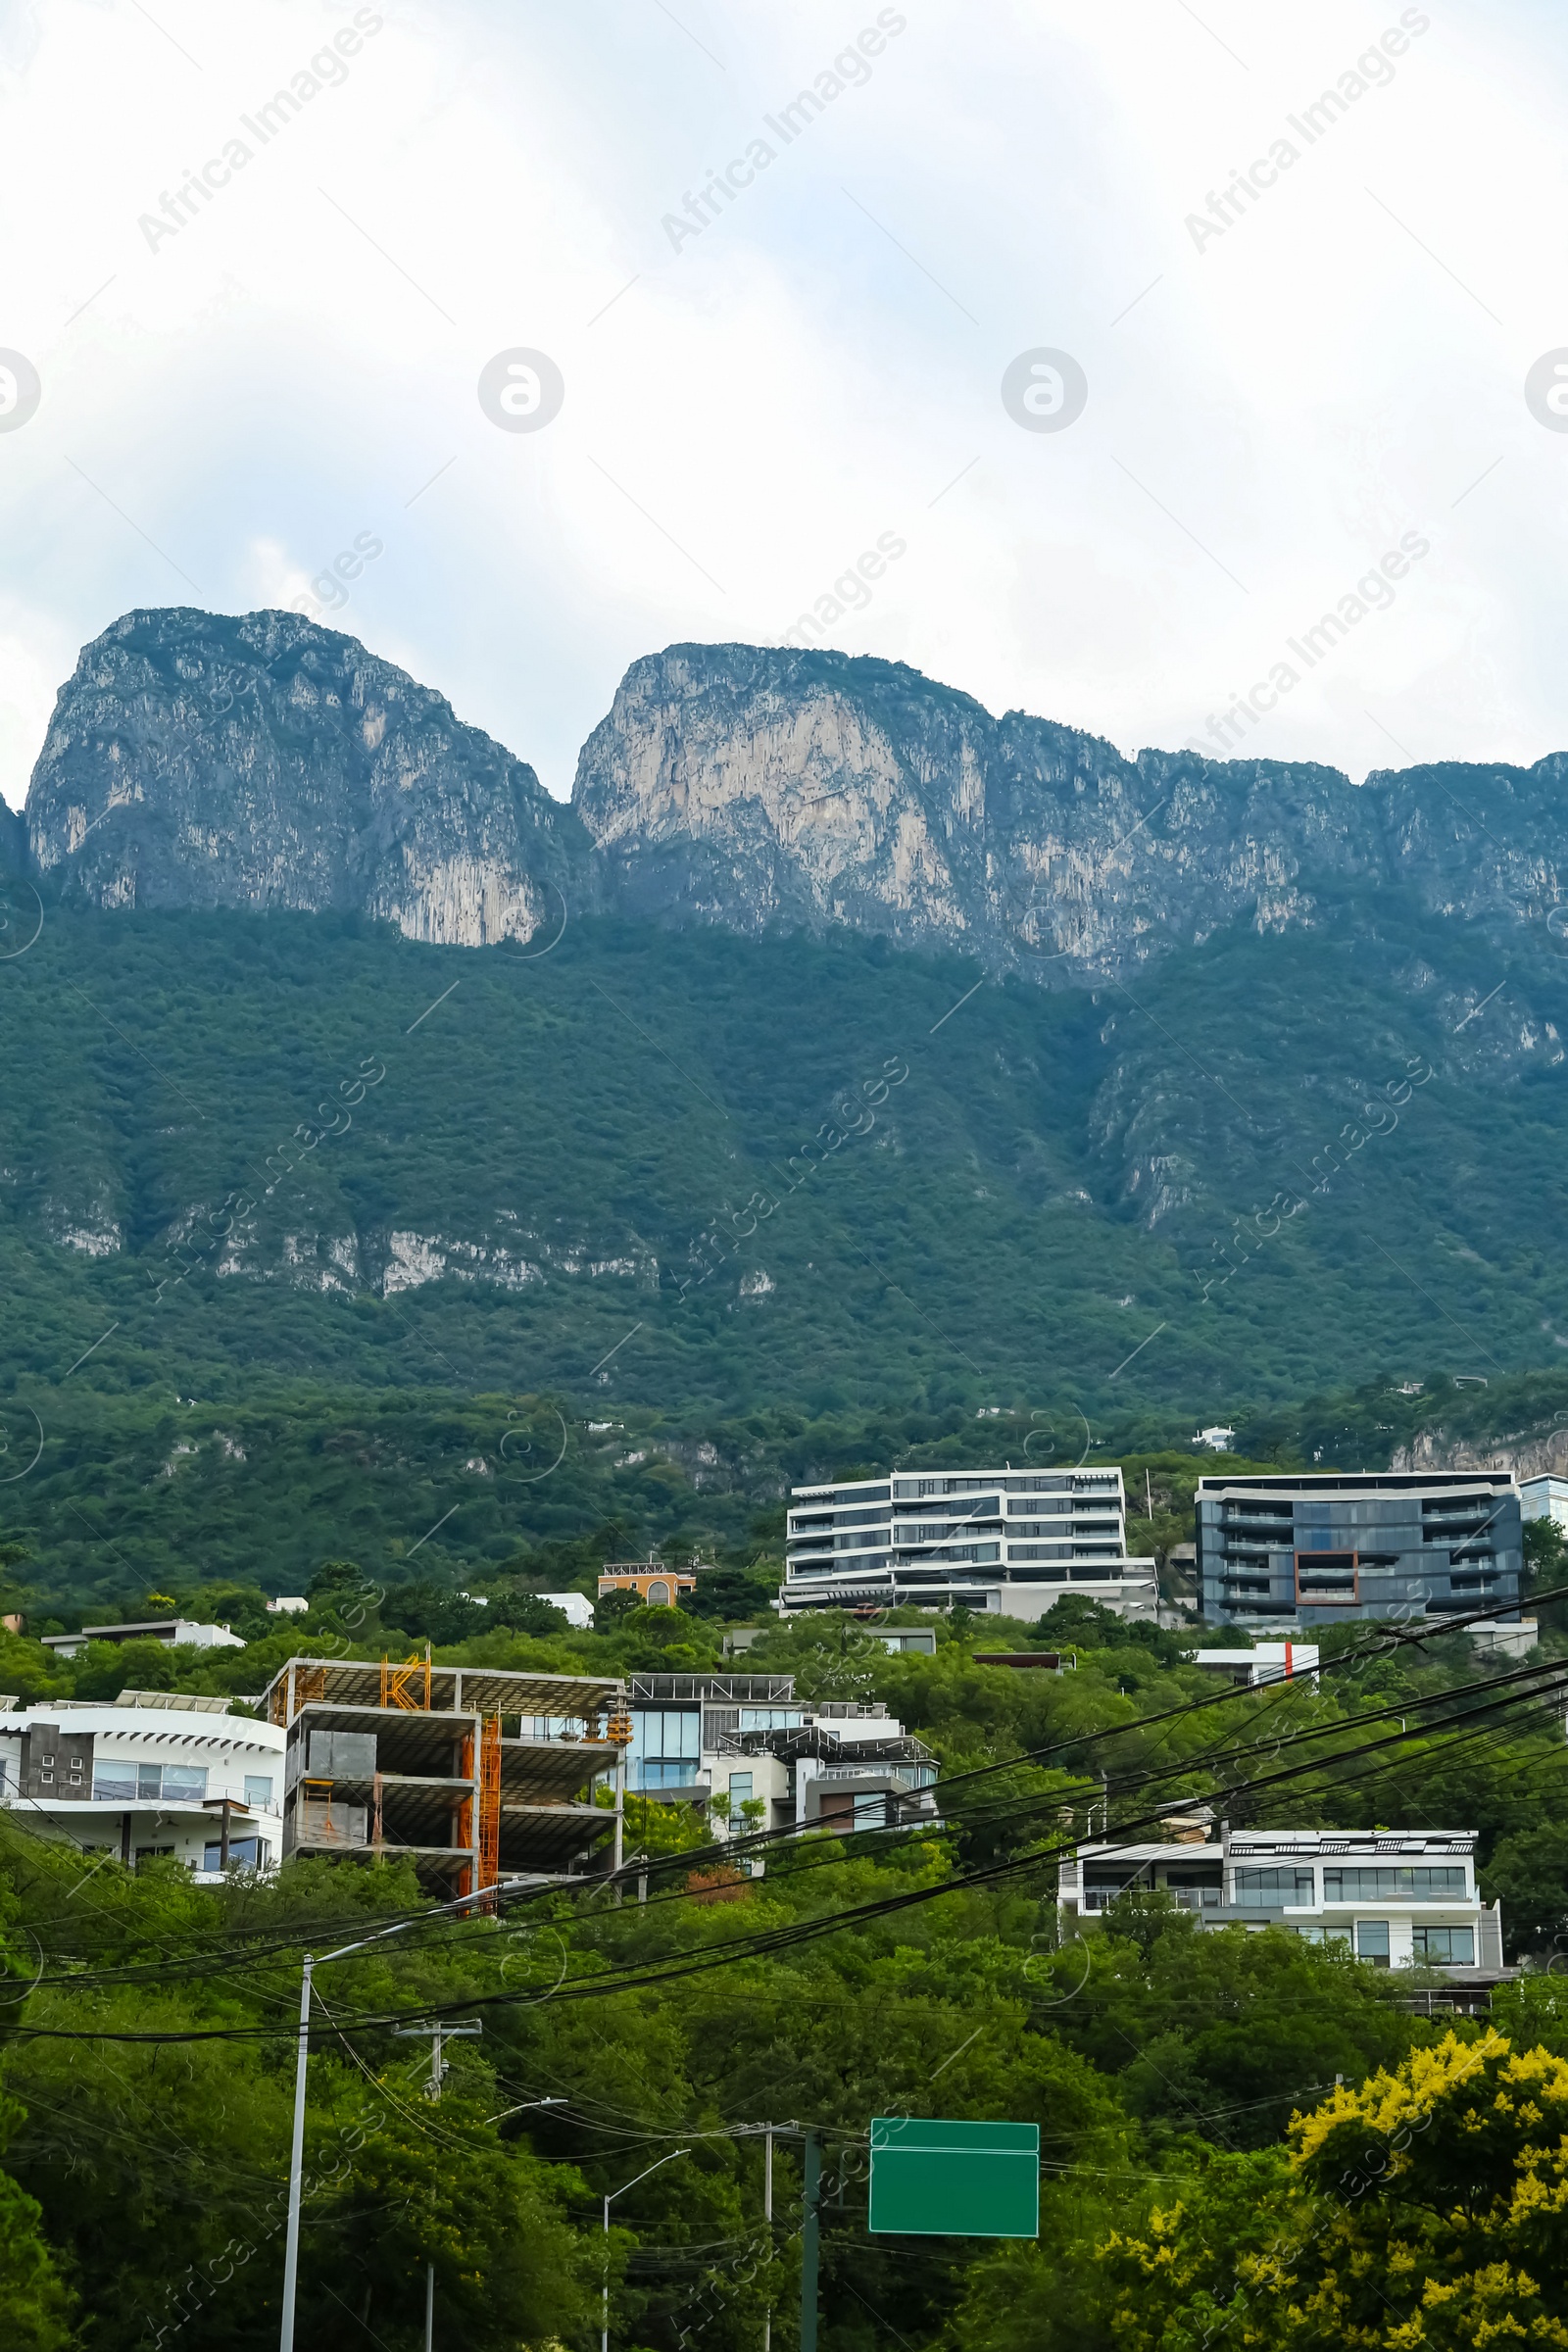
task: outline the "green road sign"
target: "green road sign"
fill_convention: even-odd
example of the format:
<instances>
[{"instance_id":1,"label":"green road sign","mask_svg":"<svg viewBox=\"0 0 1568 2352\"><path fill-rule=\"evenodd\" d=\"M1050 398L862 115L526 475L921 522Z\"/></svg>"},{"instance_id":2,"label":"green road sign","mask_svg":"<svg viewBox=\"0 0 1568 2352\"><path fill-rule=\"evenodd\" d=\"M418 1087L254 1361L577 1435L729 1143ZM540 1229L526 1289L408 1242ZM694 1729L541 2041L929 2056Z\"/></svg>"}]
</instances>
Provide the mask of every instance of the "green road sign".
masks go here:
<instances>
[{"instance_id":1,"label":"green road sign","mask_svg":"<svg viewBox=\"0 0 1568 2352\"><path fill-rule=\"evenodd\" d=\"M1039 2234L1039 2128L1033 2125L877 2117L870 2126L870 2232L1037 2238Z\"/></svg>"}]
</instances>

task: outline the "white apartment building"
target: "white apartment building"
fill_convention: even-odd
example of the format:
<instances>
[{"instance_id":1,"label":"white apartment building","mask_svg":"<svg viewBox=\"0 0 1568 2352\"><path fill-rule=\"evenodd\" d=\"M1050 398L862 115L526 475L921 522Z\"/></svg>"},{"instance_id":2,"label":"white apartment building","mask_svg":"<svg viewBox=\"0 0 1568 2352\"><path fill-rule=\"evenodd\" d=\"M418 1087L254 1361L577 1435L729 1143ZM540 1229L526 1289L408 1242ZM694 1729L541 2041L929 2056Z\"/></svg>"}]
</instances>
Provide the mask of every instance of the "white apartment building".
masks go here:
<instances>
[{"instance_id":1,"label":"white apartment building","mask_svg":"<svg viewBox=\"0 0 1568 2352\"><path fill-rule=\"evenodd\" d=\"M1557 1527L1568 1533L1568 1477L1547 1473L1518 1480L1523 1522L1549 1517Z\"/></svg>"},{"instance_id":2,"label":"white apartment building","mask_svg":"<svg viewBox=\"0 0 1568 2352\"><path fill-rule=\"evenodd\" d=\"M71 1841L88 1853L114 1853L130 1867L154 1857L172 1857L202 1879L218 1877L226 1869L270 1870L279 1860L285 1734L281 1727L229 1714L226 1698L125 1690L114 1704L48 1699L24 1709L11 1699L0 1701L0 1805L42 1835Z\"/></svg>"},{"instance_id":3,"label":"white apartment building","mask_svg":"<svg viewBox=\"0 0 1568 2352\"><path fill-rule=\"evenodd\" d=\"M1483 1903L1474 1877L1475 1832L1233 1831L1221 1823L1218 1835L1144 1843L1088 1842L1058 1868L1058 1900L1065 1931L1080 1934L1129 1888L1163 1888L1204 1928L1280 1926L1311 1941L1339 1941L1378 1968L1418 1964L1442 1970L1453 1986L1482 1993L1513 1973L1503 1967L1500 1907Z\"/></svg>"},{"instance_id":4,"label":"white apartment building","mask_svg":"<svg viewBox=\"0 0 1568 2352\"><path fill-rule=\"evenodd\" d=\"M1069 1592L1102 1603L1126 1617L1155 1619L1157 1608L1155 1562L1127 1554L1125 1498L1120 1468L891 1473L880 1479L793 1489L788 1520L786 1577L777 1604L782 1615L822 1607L858 1609L909 1604L936 1609L956 1605L1032 1622Z\"/></svg>"}]
</instances>

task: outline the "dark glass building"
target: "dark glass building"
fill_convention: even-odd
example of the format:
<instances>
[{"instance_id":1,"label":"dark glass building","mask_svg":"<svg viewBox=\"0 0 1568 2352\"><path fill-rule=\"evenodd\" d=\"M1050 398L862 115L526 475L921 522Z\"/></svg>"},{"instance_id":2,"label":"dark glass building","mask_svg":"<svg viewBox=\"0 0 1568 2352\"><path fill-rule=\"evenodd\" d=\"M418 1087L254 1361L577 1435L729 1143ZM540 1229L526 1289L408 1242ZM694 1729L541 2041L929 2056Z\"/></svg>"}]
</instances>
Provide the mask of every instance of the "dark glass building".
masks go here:
<instances>
[{"instance_id":1,"label":"dark glass building","mask_svg":"<svg viewBox=\"0 0 1568 2352\"><path fill-rule=\"evenodd\" d=\"M1513 1479L1500 1473L1384 1473L1202 1477L1197 1491L1197 1573L1200 1613L1209 1623L1314 1626L1345 1619L1436 1619L1488 1605L1510 1603L1502 1622L1517 1622L1523 1570L1521 1501Z\"/></svg>"}]
</instances>

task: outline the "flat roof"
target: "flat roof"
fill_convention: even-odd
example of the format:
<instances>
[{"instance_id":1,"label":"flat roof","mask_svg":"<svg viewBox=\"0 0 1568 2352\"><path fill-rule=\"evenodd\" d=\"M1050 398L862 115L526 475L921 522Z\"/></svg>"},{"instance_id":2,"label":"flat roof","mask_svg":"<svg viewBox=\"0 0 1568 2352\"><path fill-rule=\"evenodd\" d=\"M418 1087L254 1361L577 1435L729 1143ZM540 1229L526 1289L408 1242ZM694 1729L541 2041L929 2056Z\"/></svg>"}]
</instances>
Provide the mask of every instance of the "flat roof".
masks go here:
<instances>
[{"instance_id":1,"label":"flat roof","mask_svg":"<svg viewBox=\"0 0 1568 2352\"><path fill-rule=\"evenodd\" d=\"M430 1668L430 1708L434 1712L583 1718L609 1715L624 1703L624 1687L617 1678L545 1674L486 1667L432 1664ZM296 1675L296 1709L308 1700L380 1711L383 1661L328 1659L299 1656L285 1663L268 1686L263 1697L279 1718L286 1703L289 1673ZM406 1677L416 1705L386 1709L408 1718L423 1712L424 1661L392 1660L388 1671Z\"/></svg>"},{"instance_id":2,"label":"flat roof","mask_svg":"<svg viewBox=\"0 0 1568 2352\"><path fill-rule=\"evenodd\" d=\"M1426 1473L1314 1473L1254 1475L1209 1474L1199 1477L1198 1494L1218 1494L1225 1490L1313 1493L1387 1491L1397 1492L1435 1488L1478 1486L1494 1491L1515 1484L1511 1472L1450 1472L1435 1471Z\"/></svg>"}]
</instances>

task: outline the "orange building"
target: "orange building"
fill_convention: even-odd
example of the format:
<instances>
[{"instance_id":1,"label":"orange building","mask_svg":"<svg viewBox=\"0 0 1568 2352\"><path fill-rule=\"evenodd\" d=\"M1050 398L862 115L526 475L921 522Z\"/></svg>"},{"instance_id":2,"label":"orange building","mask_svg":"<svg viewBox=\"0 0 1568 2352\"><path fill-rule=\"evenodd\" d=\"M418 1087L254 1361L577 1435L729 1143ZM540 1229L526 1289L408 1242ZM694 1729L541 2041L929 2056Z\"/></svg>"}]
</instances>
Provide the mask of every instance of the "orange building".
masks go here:
<instances>
[{"instance_id":1,"label":"orange building","mask_svg":"<svg viewBox=\"0 0 1568 2352\"><path fill-rule=\"evenodd\" d=\"M599 1577L598 1592L600 1599L616 1591L634 1591L646 1606L679 1606L679 1593L696 1590L695 1574L666 1568L655 1560L637 1563L606 1564Z\"/></svg>"}]
</instances>

